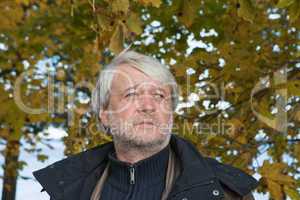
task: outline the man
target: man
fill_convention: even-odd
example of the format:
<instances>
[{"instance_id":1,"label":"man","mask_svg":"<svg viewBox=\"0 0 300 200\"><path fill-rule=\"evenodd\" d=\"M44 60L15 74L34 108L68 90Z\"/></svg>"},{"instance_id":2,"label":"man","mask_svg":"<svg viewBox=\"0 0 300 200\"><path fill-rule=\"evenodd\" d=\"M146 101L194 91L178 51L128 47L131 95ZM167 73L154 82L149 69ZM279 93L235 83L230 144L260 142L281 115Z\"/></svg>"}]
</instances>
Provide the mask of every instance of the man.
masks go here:
<instances>
[{"instance_id":1,"label":"man","mask_svg":"<svg viewBox=\"0 0 300 200\"><path fill-rule=\"evenodd\" d=\"M125 51L119 55L107 66L101 71L92 99L92 106L102 128L106 133L111 134L114 141L65 159L38 171L33 174L53 200L162 200L190 200L239 199L248 200L253 199L251 192L257 185L257 181L252 177L233 167L219 163L212 159L203 157L191 143L171 133L173 122L173 112L177 105L178 97L178 89L175 79L168 69L153 58L131 51Z\"/></svg>"}]
</instances>

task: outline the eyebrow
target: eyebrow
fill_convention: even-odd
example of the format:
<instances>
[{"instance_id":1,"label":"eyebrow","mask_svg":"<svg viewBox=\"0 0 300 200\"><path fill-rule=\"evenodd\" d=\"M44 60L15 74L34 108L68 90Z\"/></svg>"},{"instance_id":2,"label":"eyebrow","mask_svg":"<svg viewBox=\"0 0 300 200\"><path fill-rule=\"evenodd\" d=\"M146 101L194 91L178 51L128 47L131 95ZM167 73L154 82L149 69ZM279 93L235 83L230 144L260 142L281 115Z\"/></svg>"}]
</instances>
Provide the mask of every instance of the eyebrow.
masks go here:
<instances>
[{"instance_id":1,"label":"eyebrow","mask_svg":"<svg viewBox=\"0 0 300 200\"><path fill-rule=\"evenodd\" d=\"M141 86L141 83L138 83L134 85L125 89L122 93L124 93L132 89L136 89L140 84ZM163 87L157 86L159 87L155 89L158 90L159 90L165 93L166 93L165 89L161 88Z\"/></svg>"},{"instance_id":2,"label":"eyebrow","mask_svg":"<svg viewBox=\"0 0 300 200\"><path fill-rule=\"evenodd\" d=\"M140 84L136 84L132 86L125 89L122 93L128 92L127 91L132 89L136 89Z\"/></svg>"}]
</instances>

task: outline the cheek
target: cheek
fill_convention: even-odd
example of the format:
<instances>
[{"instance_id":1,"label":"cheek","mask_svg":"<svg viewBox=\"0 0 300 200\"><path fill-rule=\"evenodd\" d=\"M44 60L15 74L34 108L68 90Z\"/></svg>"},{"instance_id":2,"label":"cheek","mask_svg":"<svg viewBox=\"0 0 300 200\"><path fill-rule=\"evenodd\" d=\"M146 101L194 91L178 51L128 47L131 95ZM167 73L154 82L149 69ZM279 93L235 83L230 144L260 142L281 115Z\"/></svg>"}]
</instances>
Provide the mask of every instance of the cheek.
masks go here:
<instances>
[{"instance_id":1,"label":"cheek","mask_svg":"<svg viewBox=\"0 0 300 200\"><path fill-rule=\"evenodd\" d=\"M158 110L159 111L159 115L164 116L162 117L166 118L173 114L173 112L172 107L168 104L163 104L165 105L160 104L160 106Z\"/></svg>"},{"instance_id":2,"label":"cheek","mask_svg":"<svg viewBox=\"0 0 300 200\"><path fill-rule=\"evenodd\" d=\"M129 106L125 107L120 107L117 112L114 113L119 117L123 119L132 118L130 117L134 116L135 110L134 106Z\"/></svg>"},{"instance_id":3,"label":"cheek","mask_svg":"<svg viewBox=\"0 0 300 200\"><path fill-rule=\"evenodd\" d=\"M162 102L157 106L159 111L165 114L168 114L173 112L172 104L168 101L163 101L165 102Z\"/></svg>"},{"instance_id":4,"label":"cheek","mask_svg":"<svg viewBox=\"0 0 300 200\"><path fill-rule=\"evenodd\" d=\"M125 101L119 98L114 98L111 102L111 106L110 108L113 114L114 112L114 115L121 116L126 116L126 115L131 113L133 112L134 104L133 106L132 102Z\"/></svg>"},{"instance_id":5,"label":"cheek","mask_svg":"<svg viewBox=\"0 0 300 200\"><path fill-rule=\"evenodd\" d=\"M158 113L158 120L161 122L159 123L168 124L173 122L173 113L171 112L167 113Z\"/></svg>"}]
</instances>

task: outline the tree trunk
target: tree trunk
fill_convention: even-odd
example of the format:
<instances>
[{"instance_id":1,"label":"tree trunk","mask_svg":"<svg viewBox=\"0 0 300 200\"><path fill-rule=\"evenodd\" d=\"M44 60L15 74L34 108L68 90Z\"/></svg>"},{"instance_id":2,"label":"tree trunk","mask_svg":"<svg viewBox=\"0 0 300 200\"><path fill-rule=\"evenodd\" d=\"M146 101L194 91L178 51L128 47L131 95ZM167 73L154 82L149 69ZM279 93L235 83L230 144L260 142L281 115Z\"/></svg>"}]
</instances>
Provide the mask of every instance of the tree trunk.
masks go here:
<instances>
[{"instance_id":1,"label":"tree trunk","mask_svg":"<svg viewBox=\"0 0 300 200\"><path fill-rule=\"evenodd\" d=\"M18 163L19 155L20 149L19 151L20 146L19 141L14 141L8 140L7 143L5 151L5 163L3 167L4 171L3 183L2 194L2 200L15 200L16 198L16 188L18 173Z\"/></svg>"}]
</instances>

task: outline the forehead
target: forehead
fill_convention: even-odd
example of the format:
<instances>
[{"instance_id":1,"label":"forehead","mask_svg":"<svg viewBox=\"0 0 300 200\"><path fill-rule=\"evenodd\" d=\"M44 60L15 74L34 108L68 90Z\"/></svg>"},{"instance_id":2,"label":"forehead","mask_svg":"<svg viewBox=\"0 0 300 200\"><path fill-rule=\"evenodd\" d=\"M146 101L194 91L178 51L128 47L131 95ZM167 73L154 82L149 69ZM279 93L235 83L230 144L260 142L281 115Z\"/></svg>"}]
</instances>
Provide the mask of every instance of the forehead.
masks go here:
<instances>
[{"instance_id":1,"label":"forehead","mask_svg":"<svg viewBox=\"0 0 300 200\"><path fill-rule=\"evenodd\" d=\"M124 64L117 67L116 72L115 70L114 74L111 87L112 92L121 92L126 90L131 87L140 88L156 89L160 89L168 91L170 88L168 85L164 84L160 81L153 78L147 75L143 72L133 67Z\"/></svg>"}]
</instances>

